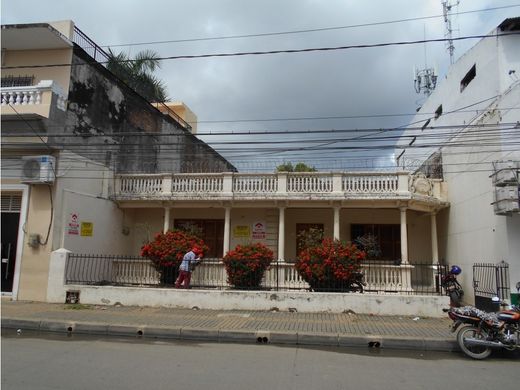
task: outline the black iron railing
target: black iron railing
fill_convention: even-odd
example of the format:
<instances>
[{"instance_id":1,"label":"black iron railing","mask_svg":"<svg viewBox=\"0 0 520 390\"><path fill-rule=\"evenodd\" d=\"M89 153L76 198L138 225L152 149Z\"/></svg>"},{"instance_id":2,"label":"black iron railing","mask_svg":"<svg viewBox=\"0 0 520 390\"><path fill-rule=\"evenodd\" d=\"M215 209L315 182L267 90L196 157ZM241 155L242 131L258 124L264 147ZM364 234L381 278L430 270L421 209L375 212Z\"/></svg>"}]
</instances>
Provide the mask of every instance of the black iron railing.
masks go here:
<instances>
[{"instance_id":1,"label":"black iron railing","mask_svg":"<svg viewBox=\"0 0 520 390\"><path fill-rule=\"evenodd\" d=\"M74 33L72 39L73 42L80 47L89 55L95 60L106 67L109 61L110 57L108 53L99 46L76 26L74 26ZM166 111L167 114L171 116L183 127L189 131L191 131L191 125L183 119L166 105L162 102L153 102L153 104L159 105L162 112Z\"/></svg>"},{"instance_id":2,"label":"black iron railing","mask_svg":"<svg viewBox=\"0 0 520 390\"><path fill-rule=\"evenodd\" d=\"M438 264L424 263L399 264L394 262L374 261L363 261L360 271L363 275L363 281L351 279L345 282L327 282L309 283L302 278L295 268L294 263L282 261L274 261L264 275L259 286L252 282L258 275L250 275L251 280L246 280L239 286L229 285L225 268L221 259L204 259L192 274L191 287L207 289L231 289L285 291L295 290L308 291L361 292L360 284L363 292L392 293L415 295L444 295L440 281L448 266ZM66 264L65 277L66 284L156 287L173 287L178 274L177 268L169 267L156 269L148 258L127 256L103 256L79 254L70 254Z\"/></svg>"}]
</instances>

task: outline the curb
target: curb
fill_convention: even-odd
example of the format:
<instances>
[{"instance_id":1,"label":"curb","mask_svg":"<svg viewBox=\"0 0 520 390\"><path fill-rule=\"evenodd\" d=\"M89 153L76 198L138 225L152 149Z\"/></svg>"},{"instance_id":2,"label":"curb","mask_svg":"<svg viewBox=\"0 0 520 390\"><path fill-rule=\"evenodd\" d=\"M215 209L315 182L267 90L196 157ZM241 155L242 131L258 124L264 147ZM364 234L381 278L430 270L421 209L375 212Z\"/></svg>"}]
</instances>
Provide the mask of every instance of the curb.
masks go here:
<instances>
[{"instance_id":1,"label":"curb","mask_svg":"<svg viewBox=\"0 0 520 390\"><path fill-rule=\"evenodd\" d=\"M452 352L457 350L455 340L439 339L426 339L409 337L381 336L374 335L370 336L303 332L280 332L198 328L180 327L160 327L148 326L98 323L94 322L71 322L51 320L31 320L15 318L2 318L1 327L7 329L16 329L69 334L71 333L120 337L139 337L153 339L166 339L217 342L225 342L292 345L342 347L373 348L404 350Z\"/></svg>"}]
</instances>

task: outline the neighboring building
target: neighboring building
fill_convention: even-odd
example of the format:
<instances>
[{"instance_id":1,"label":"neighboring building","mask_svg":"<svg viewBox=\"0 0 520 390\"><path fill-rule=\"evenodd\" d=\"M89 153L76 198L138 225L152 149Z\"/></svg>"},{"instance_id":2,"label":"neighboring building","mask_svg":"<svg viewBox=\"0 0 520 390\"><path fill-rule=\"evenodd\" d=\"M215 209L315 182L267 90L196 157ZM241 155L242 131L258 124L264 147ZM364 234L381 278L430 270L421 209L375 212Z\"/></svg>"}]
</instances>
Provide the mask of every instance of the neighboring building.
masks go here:
<instances>
[{"instance_id":1,"label":"neighboring building","mask_svg":"<svg viewBox=\"0 0 520 390\"><path fill-rule=\"evenodd\" d=\"M69 21L60 22L2 26L2 99L1 103L2 147L2 293L24 300L45 300L50 252L61 247L77 252L112 254L127 253L134 245L127 229L128 217L109 197L113 192L114 174L137 173L158 174L188 172L232 172L236 169L214 150L191 133L191 126L176 114L165 115L118 79L101 64L106 61L106 53ZM194 118L186 114L188 121Z\"/></svg>"},{"instance_id":2,"label":"neighboring building","mask_svg":"<svg viewBox=\"0 0 520 390\"><path fill-rule=\"evenodd\" d=\"M152 104L165 114L170 115L173 113L174 118L180 117L185 123L189 124L190 128L189 129L192 134L197 134L197 117L193 111L183 102L177 101L179 102L167 102L163 104L157 103Z\"/></svg>"},{"instance_id":3,"label":"neighboring building","mask_svg":"<svg viewBox=\"0 0 520 390\"><path fill-rule=\"evenodd\" d=\"M509 264L511 300L518 303L518 289L520 285L520 212L519 202L520 132L520 17L506 20L490 33L493 37L481 40L452 66L445 77L418 111L416 116L399 141L398 164L405 169L423 171L428 177L443 179L449 187L448 198L450 207L439 212L438 224L440 257L448 263L461 265L464 271L461 277L467 300L472 302L474 287L481 289L485 281L477 273L473 284L472 268L475 263L499 263L503 260ZM491 280L496 286L496 274L491 274Z\"/></svg>"}]
</instances>

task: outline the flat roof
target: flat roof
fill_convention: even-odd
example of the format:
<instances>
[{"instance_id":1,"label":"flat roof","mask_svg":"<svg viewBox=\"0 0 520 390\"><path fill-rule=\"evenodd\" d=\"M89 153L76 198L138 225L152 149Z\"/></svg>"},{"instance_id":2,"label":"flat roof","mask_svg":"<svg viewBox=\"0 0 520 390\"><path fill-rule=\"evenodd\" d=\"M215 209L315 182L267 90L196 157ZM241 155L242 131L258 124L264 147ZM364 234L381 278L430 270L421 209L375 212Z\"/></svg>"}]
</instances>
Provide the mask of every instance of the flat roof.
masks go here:
<instances>
[{"instance_id":1,"label":"flat roof","mask_svg":"<svg viewBox=\"0 0 520 390\"><path fill-rule=\"evenodd\" d=\"M2 25L1 38L1 43L2 49L11 50L27 50L60 49L73 47L73 43L56 29L47 23L36 23L34 24L20 24Z\"/></svg>"}]
</instances>

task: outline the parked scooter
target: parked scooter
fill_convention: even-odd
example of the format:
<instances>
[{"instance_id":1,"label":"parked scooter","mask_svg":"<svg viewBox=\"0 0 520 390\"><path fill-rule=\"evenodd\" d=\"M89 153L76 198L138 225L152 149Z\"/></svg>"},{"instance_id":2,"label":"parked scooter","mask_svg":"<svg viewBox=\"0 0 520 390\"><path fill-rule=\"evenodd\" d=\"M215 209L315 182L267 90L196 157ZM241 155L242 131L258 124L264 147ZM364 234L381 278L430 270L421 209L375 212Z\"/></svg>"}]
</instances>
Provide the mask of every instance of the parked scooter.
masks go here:
<instances>
[{"instance_id":1,"label":"parked scooter","mask_svg":"<svg viewBox=\"0 0 520 390\"><path fill-rule=\"evenodd\" d=\"M364 273L360 271L353 273L350 280L349 279L347 290L353 292L358 292L363 293L364 289L365 288L367 284L364 279Z\"/></svg>"},{"instance_id":2,"label":"parked scooter","mask_svg":"<svg viewBox=\"0 0 520 390\"><path fill-rule=\"evenodd\" d=\"M491 353L493 349L505 349L511 351L516 349L520 349L520 307L512 306L512 309L501 311L497 313L488 313L471 306L466 306L461 308L453 307L448 310L448 315L454 322L452 326L452 332L455 332L463 324L458 331L457 336L457 342L461 349L467 356L478 360L487 358Z\"/></svg>"},{"instance_id":3,"label":"parked scooter","mask_svg":"<svg viewBox=\"0 0 520 390\"><path fill-rule=\"evenodd\" d=\"M441 286L445 289L447 294L450 298L450 306L455 307L461 307L462 298L464 294L463 290L456 277L458 275L462 272L461 268L455 265L454 264L446 275L442 276L441 281Z\"/></svg>"}]
</instances>

